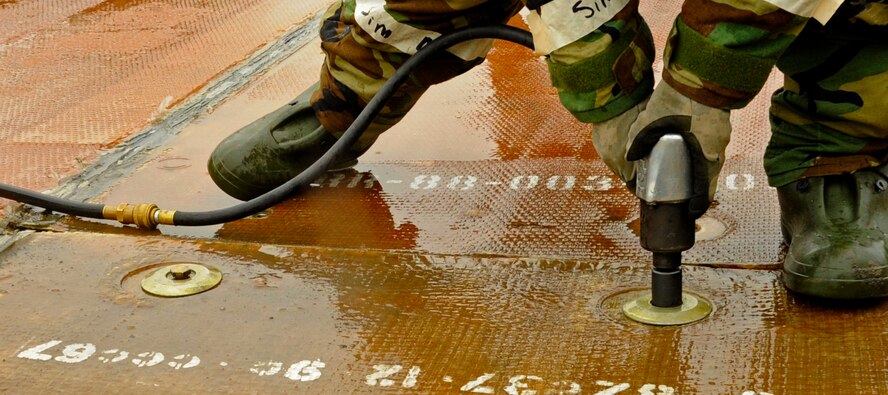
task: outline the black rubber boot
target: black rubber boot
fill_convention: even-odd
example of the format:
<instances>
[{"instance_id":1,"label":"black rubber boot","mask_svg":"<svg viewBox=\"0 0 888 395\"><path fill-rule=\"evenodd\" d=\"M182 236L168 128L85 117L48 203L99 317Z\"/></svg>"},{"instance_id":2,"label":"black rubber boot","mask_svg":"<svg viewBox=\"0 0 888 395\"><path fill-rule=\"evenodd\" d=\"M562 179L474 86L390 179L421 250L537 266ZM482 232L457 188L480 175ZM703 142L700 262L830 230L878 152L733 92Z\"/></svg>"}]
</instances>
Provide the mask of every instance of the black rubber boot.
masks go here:
<instances>
[{"instance_id":1,"label":"black rubber boot","mask_svg":"<svg viewBox=\"0 0 888 395\"><path fill-rule=\"evenodd\" d=\"M290 103L242 128L222 141L215 149L208 162L209 173L214 182L225 192L231 196L241 200L249 200L259 196L287 182L312 164L336 142L336 138L325 129L317 119L310 105L311 94L318 88L315 84ZM353 150L338 158L330 170L336 170L354 166L361 152Z\"/></svg>"},{"instance_id":2,"label":"black rubber boot","mask_svg":"<svg viewBox=\"0 0 888 395\"><path fill-rule=\"evenodd\" d=\"M790 247L783 268L783 279L787 288L798 293L819 297L837 299L862 299L888 296L888 264L886 260L888 244L888 163L879 168L862 170L852 174L809 178L778 188L783 234Z\"/></svg>"}]
</instances>

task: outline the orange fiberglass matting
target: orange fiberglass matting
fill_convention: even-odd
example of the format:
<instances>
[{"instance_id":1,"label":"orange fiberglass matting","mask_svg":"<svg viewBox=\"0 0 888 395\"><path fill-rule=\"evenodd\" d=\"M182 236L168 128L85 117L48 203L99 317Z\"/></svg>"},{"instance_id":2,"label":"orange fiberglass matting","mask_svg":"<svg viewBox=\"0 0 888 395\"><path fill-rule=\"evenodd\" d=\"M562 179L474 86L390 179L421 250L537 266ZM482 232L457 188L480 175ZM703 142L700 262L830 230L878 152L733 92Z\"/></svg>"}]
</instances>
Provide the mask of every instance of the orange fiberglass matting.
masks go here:
<instances>
[{"instance_id":1,"label":"orange fiberglass matting","mask_svg":"<svg viewBox=\"0 0 888 395\"><path fill-rule=\"evenodd\" d=\"M113 1L83 0L45 1L0 1L0 94L0 166L0 181L40 190L55 186L61 178L72 175L107 149L165 115L168 108L173 107L286 31L314 16L325 4L320 0L280 1L258 0L232 2L179 0L175 1ZM28 160L21 160L22 145L28 145Z\"/></svg>"},{"instance_id":2,"label":"orange fiberglass matting","mask_svg":"<svg viewBox=\"0 0 888 395\"><path fill-rule=\"evenodd\" d=\"M404 121L382 136L354 169L328 174L299 195L253 217L223 225L194 228L162 227L150 232L97 221L14 216L10 227L20 231L0 238L0 392L37 393L49 391L131 393L447 393L528 395L571 394L737 394L879 394L888 392L888 303L835 304L798 298L783 290L778 271L783 252L775 192L767 186L760 159L768 138L767 94L780 86L776 73L750 107L733 113L734 133L715 206L698 223L697 245L685 254L685 287L713 300L715 311L705 320L688 326L657 328L628 321L611 301L650 283L650 254L638 246L638 202L605 167L591 146L590 127L576 121L560 106L543 62L525 49L499 42L486 62L465 75L430 89ZM206 159L222 138L285 103L314 82L323 59L317 40L300 36L294 55L278 63L268 60L262 67L239 63L269 41L306 27L298 23L324 7L320 2L119 2L68 2L42 10L38 1L0 2L0 38L18 45L0 45L0 70L16 70L0 95L0 132L4 133L4 178L21 185L48 189L65 175L78 174L58 187L68 197L112 204L149 201L165 209L199 211L237 203L214 186L206 171ZM191 296L164 299L142 291L147 278L163 286L164 272L175 267L203 267L224 277ZM641 2L660 47L680 2ZM178 115L181 129L159 140L122 139L140 129L156 136ZM134 19L163 29L127 32L128 40L110 38ZM122 47L114 52L74 50L84 45ZM49 94L61 95L51 108L38 104ZM47 79L62 70L78 77ZM225 79L251 69L243 81ZM18 67L27 62L57 67ZM230 91L203 88L229 86Z\"/></svg>"},{"instance_id":3,"label":"orange fiberglass matting","mask_svg":"<svg viewBox=\"0 0 888 395\"><path fill-rule=\"evenodd\" d=\"M260 243L184 241L152 236L128 236L72 232L32 234L4 252L0 273L0 310L6 319L0 327L0 392L33 393L62 389L69 392L160 393L226 392L231 393L371 393L562 394L877 394L888 389L885 358L888 305L882 302L843 307L799 299L785 294L774 271L686 267L688 286L714 300L716 309L710 318L690 326L659 328L630 322L605 301L606 296L647 285L650 270L643 264L611 264L585 260L467 257L378 251L276 246ZM142 268L184 260L217 267L225 276L219 287L198 295L169 299L149 296L138 287Z\"/></svg>"}]
</instances>

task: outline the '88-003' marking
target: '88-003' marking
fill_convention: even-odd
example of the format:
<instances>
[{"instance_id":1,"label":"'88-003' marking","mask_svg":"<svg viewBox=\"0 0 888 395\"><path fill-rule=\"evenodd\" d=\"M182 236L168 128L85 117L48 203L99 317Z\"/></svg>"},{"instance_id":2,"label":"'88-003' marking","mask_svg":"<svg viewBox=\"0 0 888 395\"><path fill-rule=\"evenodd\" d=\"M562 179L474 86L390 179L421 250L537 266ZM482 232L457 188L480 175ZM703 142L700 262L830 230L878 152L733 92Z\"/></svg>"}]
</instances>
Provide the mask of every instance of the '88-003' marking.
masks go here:
<instances>
[{"instance_id":1,"label":"'88-003' marking","mask_svg":"<svg viewBox=\"0 0 888 395\"><path fill-rule=\"evenodd\" d=\"M547 176L533 175L517 175L510 178L494 180L481 178L473 175L465 175L445 176L433 174L422 174L402 179L379 180L369 173L348 174L340 172L325 175L310 186L317 188L372 188L377 185L407 185L411 190L426 191L439 190L470 191L482 188L500 188L513 191L547 190L567 192L577 190L592 192L606 192L622 187L622 181L612 176L592 175L551 175ZM721 183L720 191L750 191L757 187L756 176L748 173L726 175Z\"/></svg>"}]
</instances>

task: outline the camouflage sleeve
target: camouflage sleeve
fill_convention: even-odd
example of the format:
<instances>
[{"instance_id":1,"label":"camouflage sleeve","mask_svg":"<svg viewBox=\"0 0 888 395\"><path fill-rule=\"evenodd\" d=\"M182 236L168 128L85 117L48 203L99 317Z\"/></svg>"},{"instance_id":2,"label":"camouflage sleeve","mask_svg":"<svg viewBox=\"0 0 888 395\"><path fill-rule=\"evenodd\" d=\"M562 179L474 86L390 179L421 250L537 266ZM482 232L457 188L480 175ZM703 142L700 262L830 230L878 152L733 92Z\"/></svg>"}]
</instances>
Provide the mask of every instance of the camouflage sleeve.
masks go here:
<instances>
[{"instance_id":1,"label":"camouflage sleeve","mask_svg":"<svg viewBox=\"0 0 888 395\"><path fill-rule=\"evenodd\" d=\"M653 88L654 81L652 67L655 51L650 30L638 12L639 0L631 0L613 19L582 38L556 50L548 56L547 61L553 85L557 90L562 104L580 121L590 123L605 121L624 112L649 96Z\"/></svg>"},{"instance_id":2,"label":"camouflage sleeve","mask_svg":"<svg viewBox=\"0 0 888 395\"><path fill-rule=\"evenodd\" d=\"M807 19L789 13L761 0L686 0L670 34L664 54L665 63L663 78L671 86L689 98L708 106L725 109L743 108L760 91L777 61L804 27Z\"/></svg>"},{"instance_id":3,"label":"camouflage sleeve","mask_svg":"<svg viewBox=\"0 0 888 395\"><path fill-rule=\"evenodd\" d=\"M807 19L799 17L761 0L686 0L670 34L664 56L666 63L663 79L679 92L701 103L714 107L728 109L743 107L759 92L778 59L805 25ZM605 121L622 113L650 95L654 81L651 67L654 57L654 46L649 29L638 11L639 0L632 0L610 21L581 39L551 53L547 60L554 85L564 106L579 120L593 123Z\"/></svg>"},{"instance_id":4,"label":"camouflage sleeve","mask_svg":"<svg viewBox=\"0 0 888 395\"><path fill-rule=\"evenodd\" d=\"M777 64L784 75L786 85L772 96L771 117L772 135L764 156L764 165L771 185L777 187L805 178L855 172L862 169L880 166L888 161L888 47L888 3L881 0L872 0L864 2L846 2L826 26L810 23Z\"/></svg>"}]
</instances>

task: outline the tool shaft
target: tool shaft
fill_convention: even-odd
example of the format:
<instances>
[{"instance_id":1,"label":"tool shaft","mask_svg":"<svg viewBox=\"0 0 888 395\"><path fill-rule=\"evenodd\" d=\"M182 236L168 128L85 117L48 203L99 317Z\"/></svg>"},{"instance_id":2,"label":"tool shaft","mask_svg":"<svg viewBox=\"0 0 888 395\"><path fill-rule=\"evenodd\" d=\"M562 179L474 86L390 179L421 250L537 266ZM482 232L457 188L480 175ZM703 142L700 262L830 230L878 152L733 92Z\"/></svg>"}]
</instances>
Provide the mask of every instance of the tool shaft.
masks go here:
<instances>
[{"instance_id":1,"label":"tool shaft","mask_svg":"<svg viewBox=\"0 0 888 395\"><path fill-rule=\"evenodd\" d=\"M653 259L652 280L652 296L651 303L653 306L665 308L682 306L682 282L681 259L681 253L653 253Z\"/></svg>"}]
</instances>

